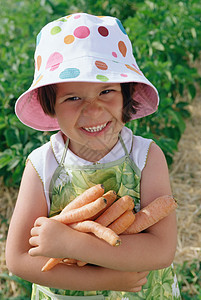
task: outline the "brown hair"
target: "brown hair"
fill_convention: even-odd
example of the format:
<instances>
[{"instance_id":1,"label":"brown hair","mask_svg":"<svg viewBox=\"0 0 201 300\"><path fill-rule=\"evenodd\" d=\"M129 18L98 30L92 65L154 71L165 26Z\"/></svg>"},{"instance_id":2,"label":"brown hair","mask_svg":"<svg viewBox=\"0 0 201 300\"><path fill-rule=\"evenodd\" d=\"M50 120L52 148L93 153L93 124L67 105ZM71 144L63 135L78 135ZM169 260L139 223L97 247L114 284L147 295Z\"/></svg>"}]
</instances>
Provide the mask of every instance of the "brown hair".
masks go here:
<instances>
[{"instance_id":1,"label":"brown hair","mask_svg":"<svg viewBox=\"0 0 201 300\"><path fill-rule=\"evenodd\" d=\"M139 103L134 100L133 100L132 96L134 92L134 89L136 84L134 83L121 83L121 89L123 97L123 101L122 122L126 123L131 120L131 116L132 114L136 114ZM56 99L56 84L51 84L53 85L49 85L38 88L38 98L43 110L47 115L54 116L55 114L55 110L54 110Z\"/></svg>"}]
</instances>

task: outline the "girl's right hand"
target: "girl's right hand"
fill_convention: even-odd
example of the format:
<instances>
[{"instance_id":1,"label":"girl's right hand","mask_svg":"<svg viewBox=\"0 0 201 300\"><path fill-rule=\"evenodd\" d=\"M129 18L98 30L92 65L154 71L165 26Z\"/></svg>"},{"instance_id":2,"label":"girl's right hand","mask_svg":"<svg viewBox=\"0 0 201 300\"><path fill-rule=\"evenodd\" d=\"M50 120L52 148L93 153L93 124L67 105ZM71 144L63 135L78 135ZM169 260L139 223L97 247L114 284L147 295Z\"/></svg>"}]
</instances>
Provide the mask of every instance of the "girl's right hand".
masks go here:
<instances>
[{"instance_id":1,"label":"girl's right hand","mask_svg":"<svg viewBox=\"0 0 201 300\"><path fill-rule=\"evenodd\" d=\"M111 276L112 279L113 277L112 284L113 286L109 288L112 290L118 291L133 292L137 292L141 291L143 285L145 285L147 281L147 277L149 273L148 271L140 272L126 272L110 270L114 273Z\"/></svg>"}]
</instances>

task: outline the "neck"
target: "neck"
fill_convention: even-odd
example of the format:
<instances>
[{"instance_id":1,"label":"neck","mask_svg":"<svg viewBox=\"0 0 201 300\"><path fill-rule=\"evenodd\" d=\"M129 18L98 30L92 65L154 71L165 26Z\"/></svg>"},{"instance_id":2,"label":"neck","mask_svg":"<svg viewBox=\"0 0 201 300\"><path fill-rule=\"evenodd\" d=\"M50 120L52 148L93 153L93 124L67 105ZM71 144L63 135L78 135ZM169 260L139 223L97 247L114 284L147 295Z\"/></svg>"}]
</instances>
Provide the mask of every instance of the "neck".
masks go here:
<instances>
[{"instance_id":1,"label":"neck","mask_svg":"<svg viewBox=\"0 0 201 300\"><path fill-rule=\"evenodd\" d=\"M91 148L87 145L82 145L79 147L74 147L73 142L72 144L70 140L69 143L69 148L74 154L87 161L93 162L97 162L98 161L102 158L109 153L116 144L118 142L118 138L113 144L112 147L109 147L109 145L105 145L101 148L103 149L93 149Z\"/></svg>"}]
</instances>

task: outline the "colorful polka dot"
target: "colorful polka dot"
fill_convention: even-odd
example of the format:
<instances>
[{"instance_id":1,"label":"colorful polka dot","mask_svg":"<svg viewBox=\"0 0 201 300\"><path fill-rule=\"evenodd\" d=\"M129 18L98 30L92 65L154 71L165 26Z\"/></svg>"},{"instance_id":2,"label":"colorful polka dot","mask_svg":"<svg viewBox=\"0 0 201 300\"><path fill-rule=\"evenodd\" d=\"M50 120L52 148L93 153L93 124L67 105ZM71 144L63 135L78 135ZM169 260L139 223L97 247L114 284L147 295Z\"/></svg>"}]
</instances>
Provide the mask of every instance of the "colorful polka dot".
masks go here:
<instances>
[{"instance_id":1,"label":"colorful polka dot","mask_svg":"<svg viewBox=\"0 0 201 300\"><path fill-rule=\"evenodd\" d=\"M61 30L62 29L58 26L56 26L51 29L51 34L54 35L58 34Z\"/></svg>"},{"instance_id":2,"label":"colorful polka dot","mask_svg":"<svg viewBox=\"0 0 201 300\"><path fill-rule=\"evenodd\" d=\"M108 36L109 34L109 32L107 28L103 26L100 26L98 29L99 34L103 36L104 37Z\"/></svg>"},{"instance_id":3,"label":"colorful polka dot","mask_svg":"<svg viewBox=\"0 0 201 300\"><path fill-rule=\"evenodd\" d=\"M77 15L73 17L75 18L73 19L78 19L82 16L79 15Z\"/></svg>"},{"instance_id":4,"label":"colorful polka dot","mask_svg":"<svg viewBox=\"0 0 201 300\"><path fill-rule=\"evenodd\" d=\"M112 52L112 56L116 58L117 58L117 53L116 52Z\"/></svg>"},{"instance_id":5,"label":"colorful polka dot","mask_svg":"<svg viewBox=\"0 0 201 300\"><path fill-rule=\"evenodd\" d=\"M68 68L66 69L62 72L60 73L59 78L62 79L66 79L75 78L79 76L80 74L80 70L76 68Z\"/></svg>"},{"instance_id":6,"label":"colorful polka dot","mask_svg":"<svg viewBox=\"0 0 201 300\"><path fill-rule=\"evenodd\" d=\"M57 21L63 22L67 22L67 21L65 18L61 18Z\"/></svg>"},{"instance_id":7,"label":"colorful polka dot","mask_svg":"<svg viewBox=\"0 0 201 300\"><path fill-rule=\"evenodd\" d=\"M128 77L128 75L126 74L120 74L121 77Z\"/></svg>"},{"instance_id":8,"label":"colorful polka dot","mask_svg":"<svg viewBox=\"0 0 201 300\"><path fill-rule=\"evenodd\" d=\"M38 72L40 69L42 61L42 58L39 54L37 57L37 66Z\"/></svg>"},{"instance_id":9,"label":"colorful polka dot","mask_svg":"<svg viewBox=\"0 0 201 300\"><path fill-rule=\"evenodd\" d=\"M43 76L44 75L39 75L36 79L35 83L31 86L34 87L42 80Z\"/></svg>"},{"instance_id":10,"label":"colorful polka dot","mask_svg":"<svg viewBox=\"0 0 201 300\"><path fill-rule=\"evenodd\" d=\"M67 35L64 39L64 43L66 44L70 44L74 42L75 38L73 35Z\"/></svg>"},{"instance_id":11,"label":"colorful polka dot","mask_svg":"<svg viewBox=\"0 0 201 300\"><path fill-rule=\"evenodd\" d=\"M109 79L109 78L103 75L97 75L96 78L101 81L104 82L108 81Z\"/></svg>"},{"instance_id":12,"label":"colorful polka dot","mask_svg":"<svg viewBox=\"0 0 201 300\"><path fill-rule=\"evenodd\" d=\"M136 69L129 65L125 64L126 67L131 70L134 71L140 75L142 74L136 70Z\"/></svg>"},{"instance_id":13,"label":"colorful polka dot","mask_svg":"<svg viewBox=\"0 0 201 300\"><path fill-rule=\"evenodd\" d=\"M48 59L46 66L46 69L50 68L50 71L53 71L59 67L59 66L63 61L63 57L60 53L56 52L52 53Z\"/></svg>"},{"instance_id":14,"label":"colorful polka dot","mask_svg":"<svg viewBox=\"0 0 201 300\"><path fill-rule=\"evenodd\" d=\"M118 19L116 19L116 21L120 29L123 33L127 35L127 34L124 27L123 26L120 20Z\"/></svg>"},{"instance_id":15,"label":"colorful polka dot","mask_svg":"<svg viewBox=\"0 0 201 300\"><path fill-rule=\"evenodd\" d=\"M81 26L77 27L74 31L74 36L81 39L86 38L89 36L90 32L89 28L85 26Z\"/></svg>"},{"instance_id":16,"label":"colorful polka dot","mask_svg":"<svg viewBox=\"0 0 201 300\"><path fill-rule=\"evenodd\" d=\"M119 41L118 46L119 50L124 57L125 57L127 52L127 48L124 42L123 41Z\"/></svg>"},{"instance_id":17,"label":"colorful polka dot","mask_svg":"<svg viewBox=\"0 0 201 300\"><path fill-rule=\"evenodd\" d=\"M36 45L37 47L40 42L42 34L42 32L40 32L37 36L36 41Z\"/></svg>"},{"instance_id":18,"label":"colorful polka dot","mask_svg":"<svg viewBox=\"0 0 201 300\"><path fill-rule=\"evenodd\" d=\"M101 61L96 61L95 64L97 68L103 70L107 70L108 68L107 64Z\"/></svg>"},{"instance_id":19,"label":"colorful polka dot","mask_svg":"<svg viewBox=\"0 0 201 300\"><path fill-rule=\"evenodd\" d=\"M134 64L131 65L135 67L135 69L136 69L140 72L141 72L139 68Z\"/></svg>"}]
</instances>

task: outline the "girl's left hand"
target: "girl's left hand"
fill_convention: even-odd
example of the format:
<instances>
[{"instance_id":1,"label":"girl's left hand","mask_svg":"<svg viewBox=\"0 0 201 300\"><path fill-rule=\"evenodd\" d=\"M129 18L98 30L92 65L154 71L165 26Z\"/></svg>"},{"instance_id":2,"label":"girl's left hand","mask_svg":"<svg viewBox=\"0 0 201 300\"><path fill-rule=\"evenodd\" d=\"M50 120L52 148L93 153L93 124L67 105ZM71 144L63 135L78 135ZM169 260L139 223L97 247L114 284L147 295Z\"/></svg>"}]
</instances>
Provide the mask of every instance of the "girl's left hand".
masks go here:
<instances>
[{"instance_id":1,"label":"girl's left hand","mask_svg":"<svg viewBox=\"0 0 201 300\"><path fill-rule=\"evenodd\" d=\"M50 219L46 217L40 217L35 221L34 226L31 230L31 237L29 240L30 245L34 247L29 250L29 254L32 256L38 256L53 257L57 258L62 257L62 235L68 230L72 231L72 229L65 225L55 220Z\"/></svg>"}]
</instances>

